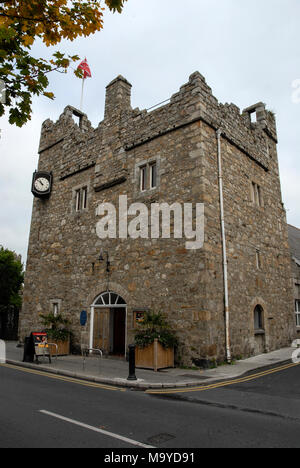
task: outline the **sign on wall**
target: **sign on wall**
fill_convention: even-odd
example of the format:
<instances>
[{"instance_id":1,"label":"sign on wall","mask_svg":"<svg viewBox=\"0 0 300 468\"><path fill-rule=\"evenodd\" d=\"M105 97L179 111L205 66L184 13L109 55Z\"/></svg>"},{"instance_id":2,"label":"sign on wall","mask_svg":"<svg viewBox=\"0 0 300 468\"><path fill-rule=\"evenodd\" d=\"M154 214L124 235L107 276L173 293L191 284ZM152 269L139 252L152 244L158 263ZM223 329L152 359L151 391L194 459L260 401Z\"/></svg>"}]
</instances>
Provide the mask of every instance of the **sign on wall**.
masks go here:
<instances>
[{"instance_id":1,"label":"sign on wall","mask_svg":"<svg viewBox=\"0 0 300 468\"><path fill-rule=\"evenodd\" d=\"M80 322L81 326L85 326L87 322L87 311L83 310L80 315Z\"/></svg>"}]
</instances>

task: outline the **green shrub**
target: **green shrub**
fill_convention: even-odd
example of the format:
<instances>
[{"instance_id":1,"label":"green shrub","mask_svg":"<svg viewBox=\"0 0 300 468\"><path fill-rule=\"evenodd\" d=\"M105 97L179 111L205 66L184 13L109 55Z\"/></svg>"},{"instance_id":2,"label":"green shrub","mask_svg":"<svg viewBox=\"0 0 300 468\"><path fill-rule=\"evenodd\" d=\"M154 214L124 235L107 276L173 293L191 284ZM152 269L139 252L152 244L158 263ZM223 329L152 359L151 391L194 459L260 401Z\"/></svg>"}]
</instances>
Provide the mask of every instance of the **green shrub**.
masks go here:
<instances>
[{"instance_id":1,"label":"green shrub","mask_svg":"<svg viewBox=\"0 0 300 468\"><path fill-rule=\"evenodd\" d=\"M144 348L150 345L157 339L162 346L167 349L172 348L178 345L178 339L161 313L146 312L143 322L139 324L139 328L136 332L135 337L135 343L139 348Z\"/></svg>"},{"instance_id":2,"label":"green shrub","mask_svg":"<svg viewBox=\"0 0 300 468\"><path fill-rule=\"evenodd\" d=\"M47 328L43 331L47 333L49 339L55 341L60 341L65 342L70 339L71 333L68 327L70 324L69 320L63 318L62 314L57 315L51 314L46 315L40 315L43 325Z\"/></svg>"}]
</instances>

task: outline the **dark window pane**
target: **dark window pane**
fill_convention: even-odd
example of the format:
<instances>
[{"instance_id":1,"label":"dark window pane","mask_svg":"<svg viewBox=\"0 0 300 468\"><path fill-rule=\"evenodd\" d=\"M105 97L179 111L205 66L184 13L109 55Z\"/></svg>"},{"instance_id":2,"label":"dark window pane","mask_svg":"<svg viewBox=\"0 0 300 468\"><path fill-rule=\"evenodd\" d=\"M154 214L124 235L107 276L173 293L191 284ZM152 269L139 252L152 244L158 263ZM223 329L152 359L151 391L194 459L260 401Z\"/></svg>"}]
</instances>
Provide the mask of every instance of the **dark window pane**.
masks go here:
<instances>
[{"instance_id":1,"label":"dark window pane","mask_svg":"<svg viewBox=\"0 0 300 468\"><path fill-rule=\"evenodd\" d=\"M126 304L126 303L119 295L119 298L117 304Z\"/></svg>"}]
</instances>

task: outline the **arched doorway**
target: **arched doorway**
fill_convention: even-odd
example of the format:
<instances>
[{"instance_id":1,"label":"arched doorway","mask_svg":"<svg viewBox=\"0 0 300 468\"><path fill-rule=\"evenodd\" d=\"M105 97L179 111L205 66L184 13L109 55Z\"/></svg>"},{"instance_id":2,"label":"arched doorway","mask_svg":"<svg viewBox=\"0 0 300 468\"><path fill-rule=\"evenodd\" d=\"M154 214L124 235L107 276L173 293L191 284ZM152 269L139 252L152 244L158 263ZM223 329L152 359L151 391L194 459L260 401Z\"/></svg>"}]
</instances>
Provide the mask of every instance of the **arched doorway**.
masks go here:
<instances>
[{"instance_id":1,"label":"arched doorway","mask_svg":"<svg viewBox=\"0 0 300 468\"><path fill-rule=\"evenodd\" d=\"M119 295L112 291L105 291L96 297L91 307L90 341L90 348L96 348L101 349L107 354L118 356L125 356L127 345L127 308L126 301Z\"/></svg>"}]
</instances>

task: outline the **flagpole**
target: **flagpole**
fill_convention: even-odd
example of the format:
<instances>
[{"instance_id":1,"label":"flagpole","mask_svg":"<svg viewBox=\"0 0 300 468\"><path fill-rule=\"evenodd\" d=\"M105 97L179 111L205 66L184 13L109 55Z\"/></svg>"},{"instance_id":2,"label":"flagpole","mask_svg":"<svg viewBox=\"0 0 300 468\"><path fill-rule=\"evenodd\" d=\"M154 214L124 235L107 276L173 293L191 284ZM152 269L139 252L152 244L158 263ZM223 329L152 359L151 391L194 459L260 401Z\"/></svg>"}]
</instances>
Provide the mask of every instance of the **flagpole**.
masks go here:
<instances>
[{"instance_id":1,"label":"flagpole","mask_svg":"<svg viewBox=\"0 0 300 468\"><path fill-rule=\"evenodd\" d=\"M85 79L83 76L82 83L82 88L81 99L80 106L80 110L83 111L83 101L84 89Z\"/></svg>"}]
</instances>

